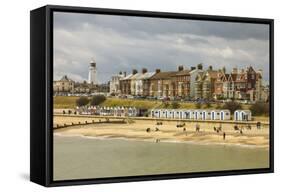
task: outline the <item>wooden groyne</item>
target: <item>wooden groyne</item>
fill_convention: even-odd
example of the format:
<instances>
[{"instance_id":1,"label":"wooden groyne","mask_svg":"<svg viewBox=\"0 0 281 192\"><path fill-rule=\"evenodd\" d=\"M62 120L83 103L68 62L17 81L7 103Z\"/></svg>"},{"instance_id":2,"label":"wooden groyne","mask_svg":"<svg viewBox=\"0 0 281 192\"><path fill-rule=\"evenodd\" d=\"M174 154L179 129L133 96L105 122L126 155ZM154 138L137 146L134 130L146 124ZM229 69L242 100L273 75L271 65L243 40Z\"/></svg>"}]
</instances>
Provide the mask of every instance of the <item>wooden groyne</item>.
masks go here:
<instances>
[{"instance_id":1,"label":"wooden groyne","mask_svg":"<svg viewBox=\"0 0 281 192\"><path fill-rule=\"evenodd\" d=\"M76 122L78 123L71 122L71 123L55 124L53 126L54 129L58 129L70 127L80 125L97 124L103 124L107 123L114 124L114 123L118 124L122 124L126 123L125 119L115 120L111 120L108 118L107 118L103 120L102 119L96 120L82 121Z\"/></svg>"}]
</instances>

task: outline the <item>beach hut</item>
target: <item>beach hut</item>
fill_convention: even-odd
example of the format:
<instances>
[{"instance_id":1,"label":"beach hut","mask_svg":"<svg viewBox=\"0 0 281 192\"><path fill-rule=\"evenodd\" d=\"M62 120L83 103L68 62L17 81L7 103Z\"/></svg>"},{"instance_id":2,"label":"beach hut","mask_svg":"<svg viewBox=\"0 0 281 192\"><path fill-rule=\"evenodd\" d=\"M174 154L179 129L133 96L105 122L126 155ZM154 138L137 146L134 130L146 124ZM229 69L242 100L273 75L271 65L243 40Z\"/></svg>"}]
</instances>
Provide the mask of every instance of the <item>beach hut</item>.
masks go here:
<instances>
[{"instance_id":1,"label":"beach hut","mask_svg":"<svg viewBox=\"0 0 281 192\"><path fill-rule=\"evenodd\" d=\"M181 112L178 110L174 110L174 118L176 119L180 119L181 116Z\"/></svg>"},{"instance_id":2,"label":"beach hut","mask_svg":"<svg viewBox=\"0 0 281 192\"><path fill-rule=\"evenodd\" d=\"M250 121L251 119L251 111L249 110L236 110L234 113L234 120L237 121Z\"/></svg>"},{"instance_id":3,"label":"beach hut","mask_svg":"<svg viewBox=\"0 0 281 192\"><path fill-rule=\"evenodd\" d=\"M195 120L201 120L202 118L202 114L203 114L202 110L195 110L194 117Z\"/></svg>"},{"instance_id":4,"label":"beach hut","mask_svg":"<svg viewBox=\"0 0 281 192\"><path fill-rule=\"evenodd\" d=\"M189 110L183 110L182 113L182 119L191 119L191 111Z\"/></svg>"},{"instance_id":5,"label":"beach hut","mask_svg":"<svg viewBox=\"0 0 281 192\"><path fill-rule=\"evenodd\" d=\"M211 111L209 110L205 110L203 111L202 112L202 120L210 120L211 118Z\"/></svg>"},{"instance_id":6,"label":"beach hut","mask_svg":"<svg viewBox=\"0 0 281 192\"><path fill-rule=\"evenodd\" d=\"M176 111L174 110L169 110L168 114L169 112L169 118L170 118L174 119L176 115Z\"/></svg>"},{"instance_id":7,"label":"beach hut","mask_svg":"<svg viewBox=\"0 0 281 192\"><path fill-rule=\"evenodd\" d=\"M221 110L220 113L220 120L230 120L230 111L228 110Z\"/></svg>"},{"instance_id":8,"label":"beach hut","mask_svg":"<svg viewBox=\"0 0 281 192\"><path fill-rule=\"evenodd\" d=\"M211 113L211 120L219 120L219 118L220 112L217 110L212 110Z\"/></svg>"},{"instance_id":9,"label":"beach hut","mask_svg":"<svg viewBox=\"0 0 281 192\"><path fill-rule=\"evenodd\" d=\"M129 107L128 110L128 116L131 116L129 117L133 116L134 112L133 113L133 108Z\"/></svg>"},{"instance_id":10,"label":"beach hut","mask_svg":"<svg viewBox=\"0 0 281 192\"><path fill-rule=\"evenodd\" d=\"M154 116L154 110L151 110L150 112L152 119Z\"/></svg>"},{"instance_id":11,"label":"beach hut","mask_svg":"<svg viewBox=\"0 0 281 192\"><path fill-rule=\"evenodd\" d=\"M169 111L165 109L162 109L161 112L161 118L168 118L169 117L169 113L168 115Z\"/></svg>"},{"instance_id":12,"label":"beach hut","mask_svg":"<svg viewBox=\"0 0 281 192\"><path fill-rule=\"evenodd\" d=\"M178 116L179 114L178 119L184 119L184 110L178 110L179 113Z\"/></svg>"},{"instance_id":13,"label":"beach hut","mask_svg":"<svg viewBox=\"0 0 281 192\"><path fill-rule=\"evenodd\" d=\"M195 119L195 117L196 111L194 110L190 110L190 119Z\"/></svg>"},{"instance_id":14,"label":"beach hut","mask_svg":"<svg viewBox=\"0 0 281 192\"><path fill-rule=\"evenodd\" d=\"M158 118L162 117L161 116L161 110L154 110L154 114L153 117Z\"/></svg>"}]
</instances>

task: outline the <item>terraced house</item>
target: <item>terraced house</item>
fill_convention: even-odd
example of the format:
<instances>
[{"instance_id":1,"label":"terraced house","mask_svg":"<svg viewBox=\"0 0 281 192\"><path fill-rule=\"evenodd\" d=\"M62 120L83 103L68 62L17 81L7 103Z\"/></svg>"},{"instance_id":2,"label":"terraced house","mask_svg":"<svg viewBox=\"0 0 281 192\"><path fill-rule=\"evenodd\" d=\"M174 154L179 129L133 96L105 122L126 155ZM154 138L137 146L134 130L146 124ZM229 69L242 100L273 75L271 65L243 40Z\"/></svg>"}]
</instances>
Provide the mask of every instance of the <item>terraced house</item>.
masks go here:
<instances>
[{"instance_id":1,"label":"terraced house","mask_svg":"<svg viewBox=\"0 0 281 192\"><path fill-rule=\"evenodd\" d=\"M150 96L152 97L163 98L167 97L172 98L187 98L196 100L200 99L209 100L221 100L232 99L236 100L263 101L268 100L269 91L262 84L262 70L255 71L251 66L244 69L233 68L231 72L227 74L225 68L214 70L211 65L207 70L203 70L202 64L198 64L196 67L192 67L189 69L185 69L182 65L178 66L178 69L174 71L166 71L162 72L160 69L156 69L155 72L149 72L144 67L139 74L135 68L131 74L120 79L120 93L123 95L144 96L145 97Z\"/></svg>"},{"instance_id":2,"label":"terraced house","mask_svg":"<svg viewBox=\"0 0 281 192\"><path fill-rule=\"evenodd\" d=\"M173 82L173 77L176 75L177 71L175 71L161 72L160 69L156 69L156 74L152 76L149 80L150 80L150 96L161 98L159 97L171 97L175 96L175 89L176 91L175 85L176 87L174 80Z\"/></svg>"}]
</instances>

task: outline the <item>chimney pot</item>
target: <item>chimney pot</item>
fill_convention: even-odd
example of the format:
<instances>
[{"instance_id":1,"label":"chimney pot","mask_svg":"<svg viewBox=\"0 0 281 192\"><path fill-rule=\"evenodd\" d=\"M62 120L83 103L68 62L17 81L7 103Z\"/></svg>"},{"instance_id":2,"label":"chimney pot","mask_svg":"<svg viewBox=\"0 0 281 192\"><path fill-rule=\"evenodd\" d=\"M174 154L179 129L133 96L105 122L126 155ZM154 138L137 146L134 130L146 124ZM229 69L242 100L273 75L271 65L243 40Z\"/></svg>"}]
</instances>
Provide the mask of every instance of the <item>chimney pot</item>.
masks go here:
<instances>
[{"instance_id":1,"label":"chimney pot","mask_svg":"<svg viewBox=\"0 0 281 192\"><path fill-rule=\"evenodd\" d=\"M179 66L178 67L178 71L183 71L184 67L181 65Z\"/></svg>"},{"instance_id":2,"label":"chimney pot","mask_svg":"<svg viewBox=\"0 0 281 192\"><path fill-rule=\"evenodd\" d=\"M143 68L142 71L143 74L147 72L147 69L145 68Z\"/></svg>"},{"instance_id":3,"label":"chimney pot","mask_svg":"<svg viewBox=\"0 0 281 192\"><path fill-rule=\"evenodd\" d=\"M135 69L133 69L132 72L133 75L137 73L137 70Z\"/></svg>"}]
</instances>

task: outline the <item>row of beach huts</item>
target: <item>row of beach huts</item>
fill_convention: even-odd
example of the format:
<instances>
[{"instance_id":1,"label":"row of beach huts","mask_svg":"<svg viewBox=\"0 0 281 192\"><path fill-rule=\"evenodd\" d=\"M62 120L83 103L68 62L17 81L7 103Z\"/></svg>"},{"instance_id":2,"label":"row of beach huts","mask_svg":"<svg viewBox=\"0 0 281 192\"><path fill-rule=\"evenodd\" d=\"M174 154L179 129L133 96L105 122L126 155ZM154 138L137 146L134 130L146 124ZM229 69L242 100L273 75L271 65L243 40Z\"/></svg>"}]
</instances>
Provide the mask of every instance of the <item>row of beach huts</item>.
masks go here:
<instances>
[{"instance_id":1,"label":"row of beach huts","mask_svg":"<svg viewBox=\"0 0 281 192\"><path fill-rule=\"evenodd\" d=\"M231 112L228 110L222 110L202 109L183 109L179 110L169 109L153 109L155 110L151 110L151 117L158 118L171 119L192 120L230 120L231 118ZM236 110L234 113L233 119L236 121L249 121L252 119L250 110Z\"/></svg>"},{"instance_id":2,"label":"row of beach huts","mask_svg":"<svg viewBox=\"0 0 281 192\"><path fill-rule=\"evenodd\" d=\"M191 120L231 120L231 112L228 110L206 109L151 109L150 112L150 117L155 118L168 119ZM135 107L126 107L120 106L114 107L92 106L84 106L80 107L77 107L76 110L77 113L83 115L98 115L105 116L128 117L140 117L145 116L148 114L146 109L139 109ZM252 119L251 110L236 110L233 115L233 121L251 121Z\"/></svg>"},{"instance_id":3,"label":"row of beach huts","mask_svg":"<svg viewBox=\"0 0 281 192\"><path fill-rule=\"evenodd\" d=\"M140 116L142 111L134 107L125 107L121 106L115 107L111 107L93 106L84 106L80 107L77 107L76 110L77 113L83 115L94 115L109 116L126 117L126 116L133 117Z\"/></svg>"}]
</instances>

